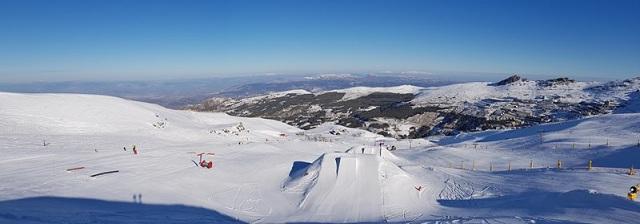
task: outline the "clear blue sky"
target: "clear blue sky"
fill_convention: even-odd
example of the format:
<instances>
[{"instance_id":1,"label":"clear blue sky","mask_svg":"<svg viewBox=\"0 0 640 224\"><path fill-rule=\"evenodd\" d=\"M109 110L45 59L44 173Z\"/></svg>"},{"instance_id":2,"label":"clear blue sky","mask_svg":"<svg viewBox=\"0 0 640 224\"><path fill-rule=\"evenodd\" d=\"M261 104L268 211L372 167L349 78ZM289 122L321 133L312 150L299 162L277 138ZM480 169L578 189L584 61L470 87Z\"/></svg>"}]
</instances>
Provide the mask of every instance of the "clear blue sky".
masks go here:
<instances>
[{"instance_id":1,"label":"clear blue sky","mask_svg":"<svg viewBox=\"0 0 640 224\"><path fill-rule=\"evenodd\" d=\"M368 1L212 1L70 0L55 1L0 0L0 82L29 81L157 79L259 73L301 73L403 71L452 71L566 75L574 77L609 77L616 79L640 75L640 1L574 1L552 0L520 1L516 0L494 1L475 0L463 1L406 1L400 0Z\"/></svg>"}]
</instances>

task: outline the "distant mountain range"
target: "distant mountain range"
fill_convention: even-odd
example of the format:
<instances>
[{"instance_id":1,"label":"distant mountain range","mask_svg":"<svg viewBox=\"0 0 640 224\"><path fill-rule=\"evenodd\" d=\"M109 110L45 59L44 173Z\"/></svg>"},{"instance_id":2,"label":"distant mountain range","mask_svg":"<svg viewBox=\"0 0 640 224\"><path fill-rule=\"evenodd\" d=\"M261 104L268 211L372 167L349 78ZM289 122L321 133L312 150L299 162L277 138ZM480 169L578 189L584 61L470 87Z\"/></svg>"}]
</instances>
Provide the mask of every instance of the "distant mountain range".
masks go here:
<instances>
[{"instance_id":1,"label":"distant mountain range","mask_svg":"<svg viewBox=\"0 0 640 224\"><path fill-rule=\"evenodd\" d=\"M357 86L371 86L386 87L407 84L426 87L443 85L455 83L439 77L434 79L432 76L424 77L424 74L333 74L301 75L265 75L222 77L202 79L169 80L161 81L122 81L100 82L43 82L12 84L0 84L0 91L11 92L36 93L76 93L108 95L159 104L166 107L177 109L202 102L202 101L212 97L242 98L274 92L296 89L305 89L311 91L317 91L346 88Z\"/></svg>"},{"instance_id":2,"label":"distant mountain range","mask_svg":"<svg viewBox=\"0 0 640 224\"><path fill-rule=\"evenodd\" d=\"M310 129L327 122L333 122L344 126L364 129L387 136L399 138L417 138L435 135L452 135L462 132L469 132L492 129L518 128L543 123L573 119L598 114L632 112L637 112L639 105L640 78L607 82L580 82L565 77L546 80L527 80L519 76L515 75L498 82L472 82L439 86L425 82L424 86L406 85L387 87L356 87L333 90L325 90L329 87L373 83L383 86L391 86L395 83L403 83L402 79L386 82L380 77L360 77L351 82L345 82L352 77L342 77L325 81L321 78L307 81L258 85L250 84L230 95L247 96L273 89L283 89L301 87L299 90L276 92L249 97L225 97L224 93L187 108L199 111L221 111L236 116L259 117L278 120L305 129ZM322 83L322 88L310 88L316 83ZM257 87L255 91L249 91L250 87Z\"/></svg>"},{"instance_id":3,"label":"distant mountain range","mask_svg":"<svg viewBox=\"0 0 640 224\"><path fill-rule=\"evenodd\" d=\"M379 87L389 87L401 85L410 85L426 87L435 86L440 86L454 83L453 81L424 77L409 74L389 75L355 74L324 74L320 75L292 77L280 80L275 79L268 82L256 82L233 87L216 94L216 96L221 97L242 98L260 95L272 92L289 91L287 90L302 89L312 92L316 92L360 86Z\"/></svg>"}]
</instances>

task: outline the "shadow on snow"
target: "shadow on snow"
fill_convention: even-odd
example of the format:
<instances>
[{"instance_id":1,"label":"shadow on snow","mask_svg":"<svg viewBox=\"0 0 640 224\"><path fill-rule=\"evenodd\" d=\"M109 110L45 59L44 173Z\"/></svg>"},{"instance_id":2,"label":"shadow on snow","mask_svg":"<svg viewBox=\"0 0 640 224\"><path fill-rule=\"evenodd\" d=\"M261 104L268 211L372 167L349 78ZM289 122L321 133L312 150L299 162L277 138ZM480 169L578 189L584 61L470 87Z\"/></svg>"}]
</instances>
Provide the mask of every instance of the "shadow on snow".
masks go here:
<instances>
[{"instance_id":1,"label":"shadow on snow","mask_svg":"<svg viewBox=\"0 0 640 224\"><path fill-rule=\"evenodd\" d=\"M628 168L632 166L636 168L640 166L640 150L637 146L628 147L609 152L605 155L597 158L593 160L594 166L602 167L623 168Z\"/></svg>"},{"instance_id":2,"label":"shadow on snow","mask_svg":"<svg viewBox=\"0 0 640 224\"><path fill-rule=\"evenodd\" d=\"M233 218L220 213L216 211L203 208L180 205L156 205L125 202L120 202L90 199L55 197L34 197L14 200L0 201L0 223L155 223L242 223Z\"/></svg>"},{"instance_id":3,"label":"shadow on snow","mask_svg":"<svg viewBox=\"0 0 640 224\"><path fill-rule=\"evenodd\" d=\"M560 214L565 213L566 209L587 209L602 212L617 210L624 210L638 214L640 219L640 204L622 197L608 194L592 193L586 190L575 190L567 192L554 192L536 191L534 190L515 195L511 195L491 198L464 200L437 200L442 206L470 209L511 210L521 210L533 215Z\"/></svg>"}]
</instances>

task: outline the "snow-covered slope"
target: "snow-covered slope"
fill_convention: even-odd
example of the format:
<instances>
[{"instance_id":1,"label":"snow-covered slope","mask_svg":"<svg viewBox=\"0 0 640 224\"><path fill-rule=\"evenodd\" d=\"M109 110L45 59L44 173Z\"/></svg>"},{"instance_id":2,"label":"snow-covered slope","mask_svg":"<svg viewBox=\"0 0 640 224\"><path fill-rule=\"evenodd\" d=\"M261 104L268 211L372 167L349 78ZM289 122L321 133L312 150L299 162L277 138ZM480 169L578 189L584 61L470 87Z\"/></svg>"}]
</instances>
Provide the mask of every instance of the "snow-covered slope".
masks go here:
<instances>
[{"instance_id":1,"label":"snow-covered slope","mask_svg":"<svg viewBox=\"0 0 640 224\"><path fill-rule=\"evenodd\" d=\"M487 99L513 98L531 100L542 97L556 97L563 101L575 103L579 102L590 97L589 93L584 91L584 88L598 84L593 82L580 82L551 86L540 86L539 82L535 81L521 81L506 85L498 86L488 82L476 82L457 84L440 87L431 87L421 91L418 97L412 101L418 104L426 103L431 104L449 104L466 102L473 103Z\"/></svg>"},{"instance_id":2,"label":"snow-covered slope","mask_svg":"<svg viewBox=\"0 0 640 224\"><path fill-rule=\"evenodd\" d=\"M473 82L434 87L421 87L406 85L391 87L357 87L312 93L303 91L281 92L239 100L225 99L211 99L195 107L194 110L211 111L222 111L236 116L259 117L278 120L305 129L315 128L323 123L331 122L350 127L363 129L390 137L401 138L415 138L439 135L454 135L458 133L498 129L506 129L527 127L543 123L572 120L596 115L614 113L631 113L639 111L637 95L640 90L640 78L606 82L584 82L563 78L530 81L516 75L495 83L485 82Z\"/></svg>"},{"instance_id":3,"label":"snow-covered slope","mask_svg":"<svg viewBox=\"0 0 640 224\"><path fill-rule=\"evenodd\" d=\"M542 81L520 80L504 85L498 85L488 82L475 82L456 84L445 86L424 88L412 102L418 105L425 104L449 104L474 103L488 99L504 99L508 98L524 100L551 99L561 102L576 103L593 100L602 101L623 101L628 99L629 93L640 89L640 79L636 78L622 81L614 81L606 83L594 82L564 81Z\"/></svg>"},{"instance_id":4,"label":"snow-covered slope","mask_svg":"<svg viewBox=\"0 0 640 224\"><path fill-rule=\"evenodd\" d=\"M294 132L299 130L276 121L257 119L232 117L221 113L200 113L170 110L157 105L127 100L113 97L94 95L68 94L26 94L0 93L0 113L2 126L8 128L0 130L0 134L95 134L142 135L147 134L169 136L174 138L207 136L206 129L224 127L244 121L256 125L258 129L267 128L276 129L282 132ZM250 122L253 120L260 120L260 122Z\"/></svg>"},{"instance_id":5,"label":"snow-covered slope","mask_svg":"<svg viewBox=\"0 0 640 224\"><path fill-rule=\"evenodd\" d=\"M328 91L326 92L336 92L345 94L341 100L350 100L355 99L372 94L377 92L380 93L387 93L410 94L418 94L424 88L410 85L400 85L402 86L386 87L355 87L344 89Z\"/></svg>"},{"instance_id":6,"label":"snow-covered slope","mask_svg":"<svg viewBox=\"0 0 640 224\"><path fill-rule=\"evenodd\" d=\"M640 114L631 113L606 115L515 130L468 133L437 139L394 140L359 129L347 128L329 123L304 131L276 121L254 118L241 118L222 114L172 110L149 104L102 96L65 94L22 94L0 93L0 223L210 223L233 222L277 223L288 222L410 222L433 223L476 222L531 223L633 223L640 218L640 204L624 198L629 186L640 182L640 178L624 174L628 167L640 165L638 139ZM212 169L198 167L199 153L214 164ZM115 170L119 172L90 177L94 174ZM592 171L586 169L589 159L593 165ZM555 168L558 160L562 162L562 169ZM132 152L132 145L136 145L137 155ZM394 145L397 151L386 151Z\"/></svg>"},{"instance_id":7,"label":"snow-covered slope","mask_svg":"<svg viewBox=\"0 0 640 224\"><path fill-rule=\"evenodd\" d=\"M303 90L295 90L271 93L263 96L249 98L245 103L265 97L272 98L280 97L290 94L313 94L318 95L330 92L345 93L341 100L352 100L375 93L387 93L410 94L418 95L412 102L417 105L426 104L439 104L474 103L482 100L491 99L514 98L524 100L533 100L542 98L551 99L557 99L563 102L577 103L588 99L595 98L602 101L608 100L623 99L631 92L640 88L640 78L604 83L592 81L584 82L567 79L547 80L522 80L518 77L517 81L502 85L490 82L471 82L441 86L433 87L421 87L409 85L386 87L356 87L326 91L314 93Z\"/></svg>"},{"instance_id":8,"label":"snow-covered slope","mask_svg":"<svg viewBox=\"0 0 640 224\"><path fill-rule=\"evenodd\" d=\"M287 95L294 95L309 94L313 94L310 92L305 90L299 89L294 89L296 90L281 91L277 92L273 92L266 94L242 99L240 102L245 103L249 103L254 102L259 100L270 99L274 98L283 97Z\"/></svg>"}]
</instances>

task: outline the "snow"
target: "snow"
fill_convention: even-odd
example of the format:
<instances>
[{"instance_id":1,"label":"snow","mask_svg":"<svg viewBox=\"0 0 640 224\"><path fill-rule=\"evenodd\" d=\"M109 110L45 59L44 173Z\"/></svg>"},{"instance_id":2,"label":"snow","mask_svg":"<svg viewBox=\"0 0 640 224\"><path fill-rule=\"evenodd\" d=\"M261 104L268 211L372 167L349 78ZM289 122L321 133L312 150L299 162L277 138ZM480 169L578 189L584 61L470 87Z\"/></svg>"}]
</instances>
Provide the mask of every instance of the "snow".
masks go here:
<instances>
[{"instance_id":1,"label":"snow","mask_svg":"<svg viewBox=\"0 0 640 224\"><path fill-rule=\"evenodd\" d=\"M588 99L593 99L599 101L606 101L631 100L635 99L632 92L640 89L640 78L603 83L593 81L585 82L579 81L549 85L541 85L542 81L520 81L501 86L495 85L490 82L471 82L434 87L421 87L410 85L406 85L387 87L356 87L319 92L310 92L302 89L270 93L265 95L242 99L245 104L259 100L280 97L290 94L313 94L317 95L329 92L345 93L341 101L351 100L366 96L376 92L383 93L413 94L418 96L410 102L416 105L440 104L451 105L460 105L466 103L477 103L483 100L492 100L519 99L523 100L552 99L567 103L578 103ZM637 103L636 100L628 103L630 104ZM364 110L371 110L371 107Z\"/></svg>"},{"instance_id":2,"label":"snow","mask_svg":"<svg viewBox=\"0 0 640 224\"><path fill-rule=\"evenodd\" d=\"M630 93L626 102L620 107L613 112L615 113L639 113L640 111L640 91L635 91L637 92Z\"/></svg>"},{"instance_id":3,"label":"snow","mask_svg":"<svg viewBox=\"0 0 640 224\"><path fill-rule=\"evenodd\" d=\"M258 96L257 96L246 98L241 99L240 102L245 103L250 103L256 101L267 99L282 97L289 95L297 95L312 94L312 93L306 90L302 89L296 89L292 90L276 92L273 92Z\"/></svg>"},{"instance_id":4,"label":"snow","mask_svg":"<svg viewBox=\"0 0 640 224\"><path fill-rule=\"evenodd\" d=\"M555 99L562 102L573 103L578 103L585 100L594 99L599 101L614 100L628 100L633 97L632 92L640 89L640 79L636 78L622 81L614 81L605 83L595 82L581 82L579 81L548 86L544 85L540 85L540 81L520 81L501 86L493 85L489 82L470 82L437 87L427 87L418 92L417 96L412 102L417 105L432 104L451 104L476 103L482 100L487 99L501 100L509 98L514 98L524 100L534 100L537 98Z\"/></svg>"},{"instance_id":5,"label":"snow","mask_svg":"<svg viewBox=\"0 0 640 224\"><path fill-rule=\"evenodd\" d=\"M341 100L343 101L355 99L365 96L369 95L376 92L394 93L403 94L417 94L424 88L410 85L400 85L402 86L386 87L355 87L344 89L327 91L330 92L346 93Z\"/></svg>"},{"instance_id":6,"label":"snow","mask_svg":"<svg viewBox=\"0 0 640 224\"><path fill-rule=\"evenodd\" d=\"M456 136L414 140L395 140L362 130L327 123L307 132L273 120L234 117L225 114L170 110L156 105L97 95L63 94L26 94L0 93L0 223L218 223L241 222L270 223L295 222L398 222L431 223L633 223L640 219L640 203L625 199L627 188L640 182L640 177L624 174L630 166L640 167L640 115L632 111L512 130L465 133ZM442 88L422 91L421 97L453 96L473 100L472 93L448 93ZM520 94L527 92L526 85L518 87L497 87L477 83L477 94L500 97L495 88L523 88ZM214 162L213 169L197 167L198 153L216 153L203 158ZM112 170L120 172L94 177L89 175ZM130 152L133 144L138 149L138 156ZM134 202L133 195L142 195L142 201ZM397 146L397 151L386 151L389 145ZM586 169L589 160L593 161L593 170ZM562 169L555 168L558 160L562 161ZM361 95L371 91L353 90ZM76 167L86 168L67 171Z\"/></svg>"},{"instance_id":7,"label":"snow","mask_svg":"<svg viewBox=\"0 0 640 224\"><path fill-rule=\"evenodd\" d=\"M290 94L312 94L309 91L301 89L294 89L296 90L292 90L279 92L277 93L285 95Z\"/></svg>"},{"instance_id":8,"label":"snow","mask_svg":"<svg viewBox=\"0 0 640 224\"><path fill-rule=\"evenodd\" d=\"M507 97L532 100L540 96L559 96L565 102L570 102L577 103L588 97L589 93L584 91L584 88L598 84L594 82L578 82L566 85L562 85L546 87L540 87L536 81L522 81L511 84L502 86L495 86L488 82L475 82L456 84L439 87L430 87L425 89L412 101L417 104L432 103L441 103L445 104L469 102L474 103L484 99L502 99Z\"/></svg>"},{"instance_id":9,"label":"snow","mask_svg":"<svg viewBox=\"0 0 640 224\"><path fill-rule=\"evenodd\" d=\"M273 98L281 97L285 96L289 94L312 94L319 95L324 93L331 92L346 93L341 100L343 101L355 99L365 96L369 95L376 92L392 93L405 94L417 94L424 88L416 86L408 85L400 85L402 86L384 87L355 87L343 89L334 90L318 92L314 93L304 90L293 90L278 92L269 93L264 95L242 99L241 102L248 103L253 102L257 100Z\"/></svg>"},{"instance_id":10,"label":"snow","mask_svg":"<svg viewBox=\"0 0 640 224\"><path fill-rule=\"evenodd\" d=\"M303 182L290 187L285 184L285 189L290 188L304 188L305 190L301 192L304 197L299 204L300 212L304 214L312 214L312 216L301 215L306 220L296 220L296 216L293 221L308 221L321 220L335 222L349 222L376 221L382 219L379 205L382 204L380 197L371 197L353 198L349 196L361 194L368 195L381 195L380 185L378 182L378 171L380 163L379 158L374 154L363 155L339 153L329 153L321 156L320 158L310 165L311 169L305 170L300 179L305 178L302 180L291 179L292 183ZM356 209L350 210L344 210L341 205L345 204L350 204ZM334 200L322 200L326 198L331 198ZM295 186L297 185L307 185L305 186Z\"/></svg>"}]
</instances>

